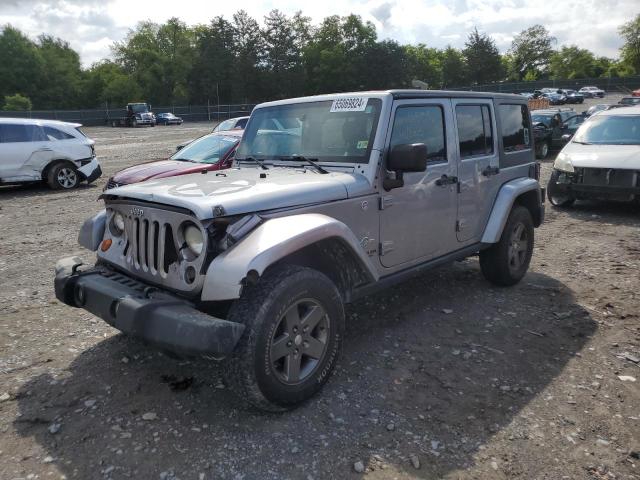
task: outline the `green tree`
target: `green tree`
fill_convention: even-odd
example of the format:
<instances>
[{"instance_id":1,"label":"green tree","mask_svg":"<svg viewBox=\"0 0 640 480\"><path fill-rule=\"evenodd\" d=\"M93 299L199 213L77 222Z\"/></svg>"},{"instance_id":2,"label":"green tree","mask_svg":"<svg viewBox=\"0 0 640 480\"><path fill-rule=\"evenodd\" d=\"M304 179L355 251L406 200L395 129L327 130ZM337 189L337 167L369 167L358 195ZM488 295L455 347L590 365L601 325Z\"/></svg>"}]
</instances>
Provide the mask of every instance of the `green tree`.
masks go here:
<instances>
[{"instance_id":1,"label":"green tree","mask_svg":"<svg viewBox=\"0 0 640 480\"><path fill-rule=\"evenodd\" d=\"M40 92L44 84L43 72L44 64L41 53L36 44L14 27L8 25L3 27L0 33L0 98L19 92L33 99L39 98ZM39 107L37 100L35 105Z\"/></svg>"},{"instance_id":2,"label":"green tree","mask_svg":"<svg viewBox=\"0 0 640 480\"><path fill-rule=\"evenodd\" d=\"M248 15L246 11L240 10L233 15L234 43L233 49L235 53L235 81L233 85L233 97L235 101L246 102L258 101L264 97L262 82L263 78L263 72L261 65L264 50L262 35L257 21Z\"/></svg>"},{"instance_id":3,"label":"green tree","mask_svg":"<svg viewBox=\"0 0 640 480\"><path fill-rule=\"evenodd\" d=\"M640 74L640 13L634 19L624 24L619 28L619 32L624 40L624 44L621 50L621 56L623 61L629 66L634 69L636 74Z\"/></svg>"},{"instance_id":4,"label":"green tree","mask_svg":"<svg viewBox=\"0 0 640 480\"><path fill-rule=\"evenodd\" d=\"M18 93L12 95L8 95L4 97L4 103L3 110L8 111L30 111L32 108L32 103L30 99Z\"/></svg>"},{"instance_id":5,"label":"green tree","mask_svg":"<svg viewBox=\"0 0 640 480\"><path fill-rule=\"evenodd\" d=\"M558 79L588 78L597 76L595 66L596 60L594 55L588 50L580 48L574 45L569 46L564 46L558 51L552 54L549 66L549 70L551 78Z\"/></svg>"},{"instance_id":6,"label":"green tree","mask_svg":"<svg viewBox=\"0 0 640 480\"><path fill-rule=\"evenodd\" d=\"M60 39L45 35L41 35L38 40L39 51L43 62L42 69L43 86L36 98L36 102L40 108L50 109L73 108L79 105L81 97L81 86L83 74L78 53L70 47L68 43Z\"/></svg>"},{"instance_id":7,"label":"green tree","mask_svg":"<svg viewBox=\"0 0 640 480\"><path fill-rule=\"evenodd\" d=\"M545 27L541 25L535 25L524 30L515 37L513 41L509 52L513 59L513 66L519 80L522 80L529 71L534 72L537 77L546 73L553 53L553 45L557 40L549 34Z\"/></svg>"},{"instance_id":8,"label":"green tree","mask_svg":"<svg viewBox=\"0 0 640 480\"><path fill-rule=\"evenodd\" d=\"M465 44L465 48L462 51L466 61L468 76L472 83L480 85L504 79L504 72L501 57L498 49L493 39L486 34L480 34L475 27L474 31L470 33Z\"/></svg>"},{"instance_id":9,"label":"green tree","mask_svg":"<svg viewBox=\"0 0 640 480\"><path fill-rule=\"evenodd\" d=\"M419 44L415 46L411 45L404 45L403 47L406 64L407 77L409 81L416 79L425 82L432 88L438 88L441 86L442 74L442 69L440 59L440 53L437 49L429 48L423 44Z\"/></svg>"},{"instance_id":10,"label":"green tree","mask_svg":"<svg viewBox=\"0 0 640 480\"><path fill-rule=\"evenodd\" d=\"M464 57L460 51L448 45L441 53L442 79L441 83L443 88L450 87L463 86L468 83L468 79L467 68Z\"/></svg>"}]
</instances>

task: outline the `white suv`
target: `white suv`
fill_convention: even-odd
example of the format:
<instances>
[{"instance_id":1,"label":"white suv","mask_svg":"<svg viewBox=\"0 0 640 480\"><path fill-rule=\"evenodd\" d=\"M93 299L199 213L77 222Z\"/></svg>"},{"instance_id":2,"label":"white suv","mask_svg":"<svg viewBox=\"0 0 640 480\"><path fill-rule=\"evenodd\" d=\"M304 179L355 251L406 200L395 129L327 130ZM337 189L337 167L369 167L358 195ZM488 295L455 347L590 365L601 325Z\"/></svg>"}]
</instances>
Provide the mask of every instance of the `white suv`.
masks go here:
<instances>
[{"instance_id":1,"label":"white suv","mask_svg":"<svg viewBox=\"0 0 640 480\"><path fill-rule=\"evenodd\" d=\"M92 182L103 174L95 154L94 141L85 136L79 128L82 124L45 120L6 118L0 118L0 185L39 181L46 181L52 189L70 189L75 187L82 181Z\"/></svg>"}]
</instances>

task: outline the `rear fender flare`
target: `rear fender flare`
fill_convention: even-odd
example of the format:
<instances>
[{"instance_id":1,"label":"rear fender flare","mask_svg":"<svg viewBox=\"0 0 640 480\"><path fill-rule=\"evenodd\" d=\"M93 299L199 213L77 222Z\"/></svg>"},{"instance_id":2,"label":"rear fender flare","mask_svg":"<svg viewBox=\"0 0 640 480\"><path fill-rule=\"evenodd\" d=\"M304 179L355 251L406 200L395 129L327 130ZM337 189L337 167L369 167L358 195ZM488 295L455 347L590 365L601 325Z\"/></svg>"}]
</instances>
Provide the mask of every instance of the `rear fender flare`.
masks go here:
<instances>
[{"instance_id":1,"label":"rear fender flare","mask_svg":"<svg viewBox=\"0 0 640 480\"><path fill-rule=\"evenodd\" d=\"M376 281L379 276L369 258L365 253L351 230L342 222L323 214L302 214L268 220L250 233L231 248L216 257L207 269L201 296L202 301L220 301L240 298L243 283L249 272L254 272L261 276L270 265L306 247L325 239L337 238L343 241L358 260L371 281Z\"/></svg>"},{"instance_id":2,"label":"rear fender flare","mask_svg":"<svg viewBox=\"0 0 640 480\"><path fill-rule=\"evenodd\" d=\"M496 243L499 241L511 210L518 197L530 191L537 191L537 208L542 209L542 200L540 187L538 181L529 177L515 179L503 184L499 191L490 216L484 231L482 238L482 243ZM542 219L542 214L539 218Z\"/></svg>"}]
</instances>

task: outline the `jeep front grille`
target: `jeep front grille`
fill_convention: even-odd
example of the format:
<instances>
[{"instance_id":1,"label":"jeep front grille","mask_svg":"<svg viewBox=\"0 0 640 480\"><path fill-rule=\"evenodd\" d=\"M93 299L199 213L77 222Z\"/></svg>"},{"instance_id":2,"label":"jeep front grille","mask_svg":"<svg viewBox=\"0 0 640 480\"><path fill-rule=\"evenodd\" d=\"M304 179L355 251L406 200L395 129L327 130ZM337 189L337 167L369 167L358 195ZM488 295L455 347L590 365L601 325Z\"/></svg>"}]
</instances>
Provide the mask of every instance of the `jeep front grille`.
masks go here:
<instances>
[{"instance_id":1,"label":"jeep front grille","mask_svg":"<svg viewBox=\"0 0 640 480\"><path fill-rule=\"evenodd\" d=\"M143 280L174 290L189 292L197 290L202 284L201 272L206 255L206 247L201 255L195 256L187 249L181 232L186 224L193 224L201 228L206 241L206 231L195 218L186 212L170 210L165 210L160 207L152 207L127 204L117 201L112 203L107 203L107 227L105 235L112 239L112 247L105 252L98 251L99 257ZM125 230L119 236L113 226L112 221L116 211L125 218Z\"/></svg>"}]
</instances>

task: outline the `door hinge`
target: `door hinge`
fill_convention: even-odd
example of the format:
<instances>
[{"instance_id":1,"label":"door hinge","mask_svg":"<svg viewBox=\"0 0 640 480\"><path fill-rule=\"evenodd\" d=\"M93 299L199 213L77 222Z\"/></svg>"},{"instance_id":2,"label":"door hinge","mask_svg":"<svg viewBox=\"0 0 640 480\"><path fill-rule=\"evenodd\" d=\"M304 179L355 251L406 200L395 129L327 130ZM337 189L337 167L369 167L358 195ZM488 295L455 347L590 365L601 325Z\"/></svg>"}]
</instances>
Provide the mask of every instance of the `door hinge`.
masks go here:
<instances>
[{"instance_id":1,"label":"door hinge","mask_svg":"<svg viewBox=\"0 0 640 480\"><path fill-rule=\"evenodd\" d=\"M386 195L388 196L383 196L379 198L379 209L382 210L389 207L393 205L393 197L390 195Z\"/></svg>"},{"instance_id":2,"label":"door hinge","mask_svg":"<svg viewBox=\"0 0 640 480\"><path fill-rule=\"evenodd\" d=\"M380 243L379 252L380 252L380 256L383 256L388 253L394 250L394 242L392 241L384 241Z\"/></svg>"}]
</instances>

